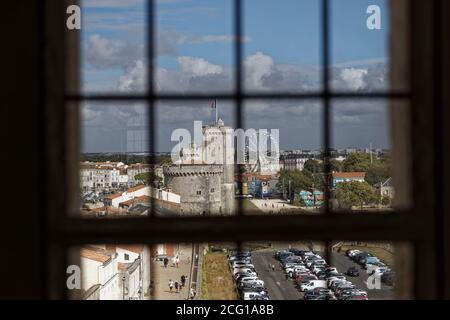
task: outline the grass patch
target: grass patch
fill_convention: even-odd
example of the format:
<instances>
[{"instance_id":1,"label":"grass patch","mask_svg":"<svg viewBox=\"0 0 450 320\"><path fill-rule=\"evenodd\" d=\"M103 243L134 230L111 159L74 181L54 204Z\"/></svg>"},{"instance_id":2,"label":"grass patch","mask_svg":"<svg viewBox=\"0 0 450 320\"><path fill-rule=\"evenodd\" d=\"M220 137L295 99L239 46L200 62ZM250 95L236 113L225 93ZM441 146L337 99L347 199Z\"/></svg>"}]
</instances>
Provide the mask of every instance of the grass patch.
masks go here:
<instances>
[{"instance_id":1,"label":"grass patch","mask_svg":"<svg viewBox=\"0 0 450 320\"><path fill-rule=\"evenodd\" d=\"M393 253L392 253L385 249L384 248L368 246L349 246L345 245L341 247L342 252L344 252L349 249L355 249L368 252L369 253L377 257L391 268L395 266L394 264L395 262Z\"/></svg>"},{"instance_id":2,"label":"grass patch","mask_svg":"<svg viewBox=\"0 0 450 320\"><path fill-rule=\"evenodd\" d=\"M236 293L235 286L229 266L226 253L220 252L211 252L213 253L208 253L203 257L202 274L202 298L205 300L237 300L238 298Z\"/></svg>"}]
</instances>

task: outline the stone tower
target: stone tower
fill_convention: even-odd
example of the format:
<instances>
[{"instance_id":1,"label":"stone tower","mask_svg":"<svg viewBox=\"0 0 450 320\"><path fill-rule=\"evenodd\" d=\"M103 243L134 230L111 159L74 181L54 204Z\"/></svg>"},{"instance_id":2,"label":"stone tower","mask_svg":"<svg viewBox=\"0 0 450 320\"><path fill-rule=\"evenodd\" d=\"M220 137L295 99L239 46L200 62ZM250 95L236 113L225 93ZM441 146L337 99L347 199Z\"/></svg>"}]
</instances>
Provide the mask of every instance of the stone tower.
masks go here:
<instances>
[{"instance_id":1,"label":"stone tower","mask_svg":"<svg viewBox=\"0 0 450 320\"><path fill-rule=\"evenodd\" d=\"M211 126L203 126L202 130L203 136L203 162L210 164L219 164L223 166L223 171L221 181L222 215L229 215L234 213L235 196L234 179L234 156L235 152L234 147L234 130L230 127L225 126L224 121L219 118L215 124Z\"/></svg>"}]
</instances>

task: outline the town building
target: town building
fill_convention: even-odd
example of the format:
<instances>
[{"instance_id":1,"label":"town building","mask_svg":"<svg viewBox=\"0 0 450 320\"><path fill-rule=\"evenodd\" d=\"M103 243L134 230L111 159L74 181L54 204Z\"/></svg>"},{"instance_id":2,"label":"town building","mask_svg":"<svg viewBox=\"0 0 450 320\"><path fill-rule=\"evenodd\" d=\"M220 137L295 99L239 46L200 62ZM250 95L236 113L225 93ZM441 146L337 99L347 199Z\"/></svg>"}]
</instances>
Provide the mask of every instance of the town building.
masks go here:
<instances>
[{"instance_id":1,"label":"town building","mask_svg":"<svg viewBox=\"0 0 450 320\"><path fill-rule=\"evenodd\" d=\"M302 171L304 168L305 163L310 159L313 157L311 155L303 154L288 154L280 157L280 168L282 169L291 171L296 170Z\"/></svg>"},{"instance_id":2,"label":"town building","mask_svg":"<svg viewBox=\"0 0 450 320\"><path fill-rule=\"evenodd\" d=\"M331 176L332 178L331 182L332 184L332 188L335 188L338 183L345 182L354 182L352 181L364 182L365 180L365 172L332 172Z\"/></svg>"},{"instance_id":3,"label":"town building","mask_svg":"<svg viewBox=\"0 0 450 320\"><path fill-rule=\"evenodd\" d=\"M122 187L131 187L139 183L141 183L134 178L137 174L145 172L150 172L153 167L149 164L135 164L127 165L121 162L112 162L108 161L104 162L86 162L88 161L80 163L80 188L82 192L99 191Z\"/></svg>"}]
</instances>

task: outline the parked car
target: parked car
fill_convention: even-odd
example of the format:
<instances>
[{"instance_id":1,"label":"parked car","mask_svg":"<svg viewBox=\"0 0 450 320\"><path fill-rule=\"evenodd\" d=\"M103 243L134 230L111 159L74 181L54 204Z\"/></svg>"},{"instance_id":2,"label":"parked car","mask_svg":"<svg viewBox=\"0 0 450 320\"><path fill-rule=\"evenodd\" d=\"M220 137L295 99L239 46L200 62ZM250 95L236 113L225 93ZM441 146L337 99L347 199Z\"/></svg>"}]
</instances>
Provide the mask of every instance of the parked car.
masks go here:
<instances>
[{"instance_id":1,"label":"parked car","mask_svg":"<svg viewBox=\"0 0 450 320\"><path fill-rule=\"evenodd\" d=\"M312 290L316 288L326 288L327 286L326 281L324 280L312 280L308 282L300 285L300 290L304 292L307 291Z\"/></svg>"},{"instance_id":2,"label":"parked car","mask_svg":"<svg viewBox=\"0 0 450 320\"><path fill-rule=\"evenodd\" d=\"M249 270L244 272L239 272L235 274L234 273L234 277L236 281L241 278L244 277L251 276L255 276L256 278L257 274L258 273Z\"/></svg>"},{"instance_id":3,"label":"parked car","mask_svg":"<svg viewBox=\"0 0 450 320\"><path fill-rule=\"evenodd\" d=\"M326 265L326 261L323 259L311 259L306 262L306 265L309 269L313 264L318 265Z\"/></svg>"},{"instance_id":4,"label":"parked car","mask_svg":"<svg viewBox=\"0 0 450 320\"><path fill-rule=\"evenodd\" d=\"M377 257L373 256L370 256L363 258L359 260L360 261L358 262L364 266L366 264L370 264L379 263L380 261Z\"/></svg>"},{"instance_id":5,"label":"parked car","mask_svg":"<svg viewBox=\"0 0 450 320\"><path fill-rule=\"evenodd\" d=\"M258 298L263 298L264 296L257 292L245 292L243 295L243 300L256 300ZM266 300L265 298L264 300Z\"/></svg>"},{"instance_id":6,"label":"parked car","mask_svg":"<svg viewBox=\"0 0 450 320\"><path fill-rule=\"evenodd\" d=\"M295 281L298 287L300 288L302 284L308 283L309 282L313 280L318 280L318 278L314 275L309 274L305 275L297 276L296 280Z\"/></svg>"},{"instance_id":7,"label":"parked car","mask_svg":"<svg viewBox=\"0 0 450 320\"><path fill-rule=\"evenodd\" d=\"M353 277L358 277L359 275L359 270L355 267L351 267L347 269L346 275Z\"/></svg>"},{"instance_id":8,"label":"parked car","mask_svg":"<svg viewBox=\"0 0 450 320\"><path fill-rule=\"evenodd\" d=\"M233 269L233 274L236 275L236 274L241 272L242 273L249 273L251 272L256 273L254 269L244 267L242 268L237 268Z\"/></svg>"}]
</instances>

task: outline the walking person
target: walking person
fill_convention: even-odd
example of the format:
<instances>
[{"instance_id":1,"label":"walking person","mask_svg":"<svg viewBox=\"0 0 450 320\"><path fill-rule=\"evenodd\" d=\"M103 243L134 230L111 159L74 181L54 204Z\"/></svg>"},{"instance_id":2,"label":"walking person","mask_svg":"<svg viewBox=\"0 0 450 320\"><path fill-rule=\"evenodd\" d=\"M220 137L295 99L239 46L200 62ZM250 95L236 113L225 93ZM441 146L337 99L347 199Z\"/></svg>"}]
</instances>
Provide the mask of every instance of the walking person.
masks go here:
<instances>
[{"instance_id":1,"label":"walking person","mask_svg":"<svg viewBox=\"0 0 450 320\"><path fill-rule=\"evenodd\" d=\"M190 295L191 300L193 300L195 298L196 294L196 292L194 288L192 287L191 286Z\"/></svg>"},{"instance_id":2,"label":"walking person","mask_svg":"<svg viewBox=\"0 0 450 320\"><path fill-rule=\"evenodd\" d=\"M179 262L180 260L178 256L176 256L175 262L176 264L177 269L179 266Z\"/></svg>"},{"instance_id":3,"label":"walking person","mask_svg":"<svg viewBox=\"0 0 450 320\"><path fill-rule=\"evenodd\" d=\"M275 265L273 264L271 265L272 271L275 271Z\"/></svg>"},{"instance_id":4,"label":"walking person","mask_svg":"<svg viewBox=\"0 0 450 320\"><path fill-rule=\"evenodd\" d=\"M171 294L172 292L173 286L174 284L172 280L170 278L169 282L168 286L169 284L169 290Z\"/></svg>"},{"instance_id":5,"label":"walking person","mask_svg":"<svg viewBox=\"0 0 450 320\"><path fill-rule=\"evenodd\" d=\"M179 293L179 285L178 281L175 281L175 287L176 293Z\"/></svg>"},{"instance_id":6,"label":"walking person","mask_svg":"<svg viewBox=\"0 0 450 320\"><path fill-rule=\"evenodd\" d=\"M181 281L181 286L184 287L186 282L186 276L184 275L182 275L180 279Z\"/></svg>"},{"instance_id":7,"label":"walking person","mask_svg":"<svg viewBox=\"0 0 450 320\"><path fill-rule=\"evenodd\" d=\"M164 267L167 268L169 261L169 260L166 256L163 261L164 263Z\"/></svg>"}]
</instances>

